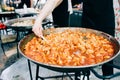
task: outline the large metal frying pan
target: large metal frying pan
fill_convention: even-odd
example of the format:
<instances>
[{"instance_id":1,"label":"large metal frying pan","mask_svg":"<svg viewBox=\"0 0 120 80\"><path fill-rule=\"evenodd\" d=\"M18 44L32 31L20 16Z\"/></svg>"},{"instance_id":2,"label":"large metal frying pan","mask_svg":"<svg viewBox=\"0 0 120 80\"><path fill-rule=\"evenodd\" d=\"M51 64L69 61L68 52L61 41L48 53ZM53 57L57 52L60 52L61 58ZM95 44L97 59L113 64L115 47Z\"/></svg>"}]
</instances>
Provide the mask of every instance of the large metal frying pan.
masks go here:
<instances>
[{"instance_id":1,"label":"large metal frying pan","mask_svg":"<svg viewBox=\"0 0 120 80\"><path fill-rule=\"evenodd\" d=\"M28 35L20 41L18 46L19 48L20 53L25 57L31 61L37 64L38 64L43 67L53 70L63 72L74 72L78 70L78 69L82 69L89 68L104 64L112 60L117 56L118 56L119 52L120 46L118 42L115 38L110 35L103 32L91 29L84 28L80 28L74 27L75 28L71 27L64 27L66 28L61 28L49 29L43 30L43 34L45 35L49 35L51 33L61 32L67 29L76 30L76 29L81 31L84 32L90 32L94 33L98 35L100 35L104 37L113 43L115 51L114 56L110 58L110 59L100 63L92 65L82 66L63 66L51 65L38 62L34 60L33 60L24 54L24 48L27 42L29 42L35 35L34 34L30 34Z\"/></svg>"},{"instance_id":2,"label":"large metal frying pan","mask_svg":"<svg viewBox=\"0 0 120 80\"><path fill-rule=\"evenodd\" d=\"M35 21L36 17L23 17L21 18L11 19L4 22L4 23L8 28L19 29L32 29L32 26L34 25L28 25L30 26L26 25L24 27L24 23L21 27L20 25L15 26L11 25L18 22L21 22L29 20ZM45 19L42 24L43 24L43 25L48 23L48 20ZM28 24L29 24L29 23L28 22Z\"/></svg>"}]
</instances>

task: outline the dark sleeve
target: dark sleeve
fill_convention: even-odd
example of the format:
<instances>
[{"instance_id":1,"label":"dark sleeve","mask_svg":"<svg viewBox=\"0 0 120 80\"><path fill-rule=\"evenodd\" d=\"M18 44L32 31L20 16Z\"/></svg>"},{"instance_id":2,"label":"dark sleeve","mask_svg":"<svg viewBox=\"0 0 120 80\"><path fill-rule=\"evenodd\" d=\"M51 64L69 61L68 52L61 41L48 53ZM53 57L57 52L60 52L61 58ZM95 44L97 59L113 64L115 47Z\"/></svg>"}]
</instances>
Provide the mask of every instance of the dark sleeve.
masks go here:
<instances>
[{"instance_id":1,"label":"dark sleeve","mask_svg":"<svg viewBox=\"0 0 120 80\"><path fill-rule=\"evenodd\" d=\"M72 5L79 4L84 0L72 0Z\"/></svg>"}]
</instances>

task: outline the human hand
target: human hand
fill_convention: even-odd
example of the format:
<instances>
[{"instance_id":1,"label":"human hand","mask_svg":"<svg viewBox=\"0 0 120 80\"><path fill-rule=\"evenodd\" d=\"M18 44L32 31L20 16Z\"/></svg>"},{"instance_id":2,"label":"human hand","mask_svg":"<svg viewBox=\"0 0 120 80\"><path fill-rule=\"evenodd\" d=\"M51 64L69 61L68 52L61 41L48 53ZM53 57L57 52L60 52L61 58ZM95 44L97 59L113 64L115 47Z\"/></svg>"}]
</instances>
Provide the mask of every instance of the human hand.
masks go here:
<instances>
[{"instance_id":1,"label":"human hand","mask_svg":"<svg viewBox=\"0 0 120 80\"><path fill-rule=\"evenodd\" d=\"M82 2L81 4L74 4L76 5L72 6L78 10L82 10L83 6Z\"/></svg>"},{"instance_id":2,"label":"human hand","mask_svg":"<svg viewBox=\"0 0 120 80\"><path fill-rule=\"evenodd\" d=\"M43 30L42 26L42 22L38 20L36 20L34 25L32 29L32 30L35 34L36 36L41 37L42 34L43 36L42 30Z\"/></svg>"}]
</instances>

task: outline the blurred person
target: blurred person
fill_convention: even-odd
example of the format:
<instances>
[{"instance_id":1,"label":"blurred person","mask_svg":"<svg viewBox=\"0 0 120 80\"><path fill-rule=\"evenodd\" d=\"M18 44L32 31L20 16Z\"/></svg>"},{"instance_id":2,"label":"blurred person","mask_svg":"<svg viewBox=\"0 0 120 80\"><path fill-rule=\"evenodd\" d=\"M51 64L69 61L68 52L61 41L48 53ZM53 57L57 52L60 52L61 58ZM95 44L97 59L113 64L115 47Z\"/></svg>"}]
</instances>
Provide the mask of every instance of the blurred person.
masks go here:
<instances>
[{"instance_id":1,"label":"blurred person","mask_svg":"<svg viewBox=\"0 0 120 80\"><path fill-rule=\"evenodd\" d=\"M119 6L118 9L119 7L118 11L117 24L117 28L116 28L119 32L120 30L120 5ZM120 1L120 0L118 0L119 5L120 4Z\"/></svg>"},{"instance_id":2,"label":"blurred person","mask_svg":"<svg viewBox=\"0 0 120 80\"><path fill-rule=\"evenodd\" d=\"M83 7L82 22L82 26L86 28L89 28L97 30L102 31L111 35L114 36L115 32L115 17L113 7L113 0L83 0ZM36 35L40 37L42 34L42 25L41 25L43 20L47 17L46 16L52 12L53 12L54 9L64 1L65 0L47 0L46 4L45 5L41 11L41 12L36 20L32 30ZM102 68L103 74L104 76L108 76L113 74L113 67L108 66L105 64L103 64ZM90 74L89 70L87 70L85 71L89 74L88 75ZM63 17L58 17L61 18L66 19ZM109 63L113 63L111 60Z\"/></svg>"},{"instance_id":3,"label":"blurred person","mask_svg":"<svg viewBox=\"0 0 120 80\"><path fill-rule=\"evenodd\" d=\"M63 2L61 2L61 4L54 9L53 12L52 11L54 25L57 25L54 27L60 27L58 26L62 27L65 27L66 26L67 28L68 24L69 15L68 6L68 1L67 0L63 0Z\"/></svg>"},{"instance_id":4,"label":"blurred person","mask_svg":"<svg viewBox=\"0 0 120 80\"><path fill-rule=\"evenodd\" d=\"M20 2L17 8L24 8L24 6L25 4L28 8L33 7L33 0L21 0L21 4Z\"/></svg>"},{"instance_id":5,"label":"blurred person","mask_svg":"<svg viewBox=\"0 0 120 80\"><path fill-rule=\"evenodd\" d=\"M77 4L82 0L80 0L63 0L60 5L55 8L52 13L53 17L54 26L55 24L56 26L54 27L60 27L58 26L63 27L68 27L69 24L68 20L69 22L69 16L72 12L72 5ZM69 3L67 2L69 1Z\"/></svg>"},{"instance_id":6,"label":"blurred person","mask_svg":"<svg viewBox=\"0 0 120 80\"><path fill-rule=\"evenodd\" d=\"M3 0L7 2L5 3L11 6L16 7L20 2L21 4L21 0Z\"/></svg>"},{"instance_id":7,"label":"blurred person","mask_svg":"<svg viewBox=\"0 0 120 80\"><path fill-rule=\"evenodd\" d=\"M117 21L118 26L117 27L116 29L119 31L120 31L120 16L118 16Z\"/></svg>"},{"instance_id":8,"label":"blurred person","mask_svg":"<svg viewBox=\"0 0 120 80\"><path fill-rule=\"evenodd\" d=\"M82 0L77 0L79 1L73 0L72 1L72 7L75 8L77 9L75 10L82 10L82 5L83 7Z\"/></svg>"}]
</instances>

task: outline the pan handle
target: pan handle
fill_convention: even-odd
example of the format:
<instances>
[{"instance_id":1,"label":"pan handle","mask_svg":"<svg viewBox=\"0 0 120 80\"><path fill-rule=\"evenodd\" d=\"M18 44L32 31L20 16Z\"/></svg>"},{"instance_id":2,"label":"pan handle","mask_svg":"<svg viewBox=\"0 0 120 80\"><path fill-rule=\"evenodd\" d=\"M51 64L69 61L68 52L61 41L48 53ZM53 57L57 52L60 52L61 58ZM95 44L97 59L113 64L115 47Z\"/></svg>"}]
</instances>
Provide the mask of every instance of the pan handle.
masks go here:
<instances>
[{"instance_id":1,"label":"pan handle","mask_svg":"<svg viewBox=\"0 0 120 80\"><path fill-rule=\"evenodd\" d=\"M120 72L117 72L111 75L107 76L100 75L99 73L92 68L90 68L90 71L97 77L101 79L110 79L115 77L120 76ZM119 66L112 64L107 63L108 66L112 66L112 67L120 70L120 66Z\"/></svg>"}]
</instances>

